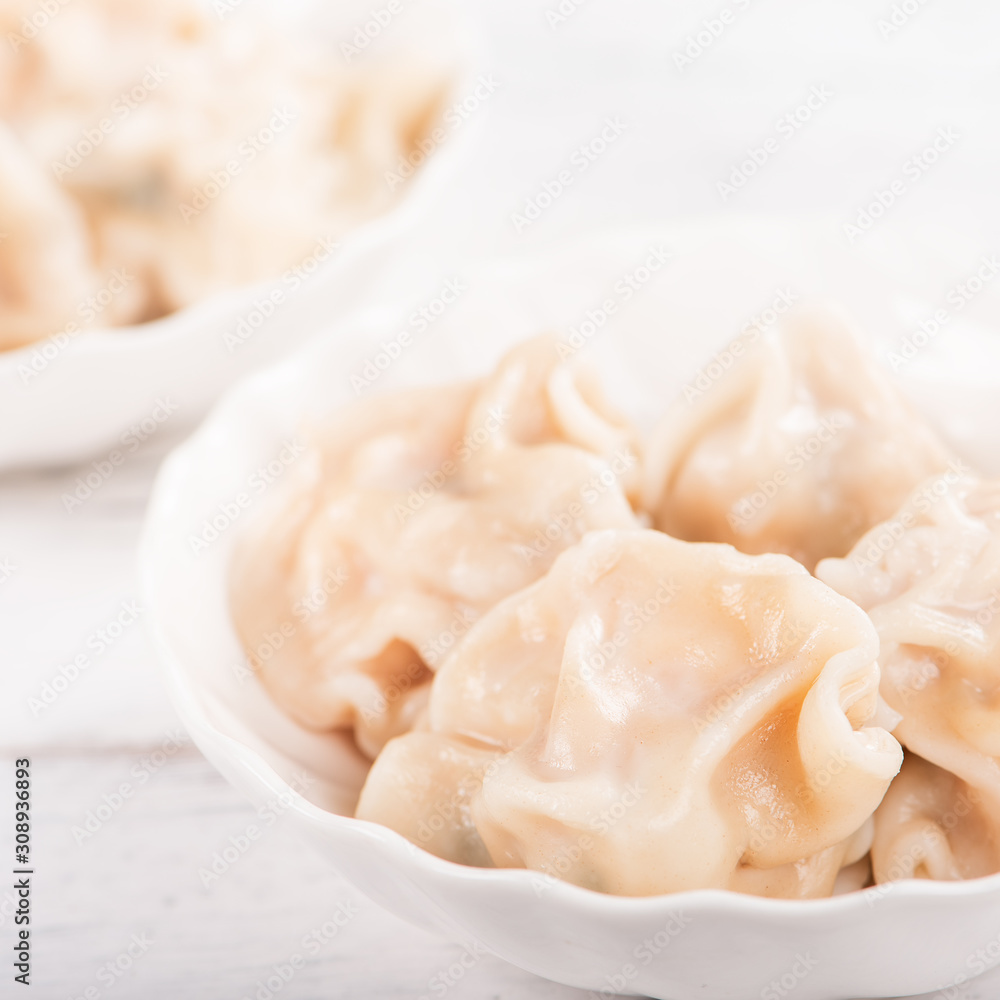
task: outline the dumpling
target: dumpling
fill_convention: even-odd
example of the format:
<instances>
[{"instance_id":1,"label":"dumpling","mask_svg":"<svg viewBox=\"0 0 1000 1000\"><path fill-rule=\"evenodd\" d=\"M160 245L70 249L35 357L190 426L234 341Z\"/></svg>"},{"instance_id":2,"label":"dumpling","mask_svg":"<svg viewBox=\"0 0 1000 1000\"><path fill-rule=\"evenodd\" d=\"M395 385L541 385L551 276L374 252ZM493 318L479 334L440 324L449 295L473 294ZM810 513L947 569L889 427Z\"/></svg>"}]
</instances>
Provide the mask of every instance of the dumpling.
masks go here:
<instances>
[{"instance_id":1,"label":"dumpling","mask_svg":"<svg viewBox=\"0 0 1000 1000\"><path fill-rule=\"evenodd\" d=\"M731 366L712 384L695 381L674 404L655 433L648 450L645 501L657 528L685 540L727 542L747 553L781 552L791 555L811 570L820 558L844 555L865 531L890 515L921 480L948 467L949 455L888 380L849 325L833 313L817 312L791 316L783 326L740 343L728 353Z\"/></svg>"},{"instance_id":2,"label":"dumpling","mask_svg":"<svg viewBox=\"0 0 1000 1000\"><path fill-rule=\"evenodd\" d=\"M78 309L98 286L96 271L91 268L86 221L75 205L41 169L35 166L5 124L0 121L0 350L9 349L64 331L69 323L80 324Z\"/></svg>"},{"instance_id":3,"label":"dumpling","mask_svg":"<svg viewBox=\"0 0 1000 1000\"><path fill-rule=\"evenodd\" d=\"M652 530L595 530L559 556L545 578L500 603L477 624L438 671L433 683L426 729L392 740L374 762L355 815L392 827L422 846L454 861L533 869L600 891L635 896L701 888L724 888L776 897L820 896L831 893L838 871L869 851L872 813L899 767L902 753L894 737L872 721L878 708L878 639L865 614L783 555L746 556L726 545L686 543Z\"/></svg>"},{"instance_id":4,"label":"dumpling","mask_svg":"<svg viewBox=\"0 0 1000 1000\"><path fill-rule=\"evenodd\" d=\"M592 379L560 365L555 340L546 336L514 349L486 382L416 390L358 402L317 432L309 451L292 465L288 487L237 548L231 568L232 614L251 665L278 704L306 726L319 729L353 726L359 746L372 757L390 737L411 728L425 703L431 672L483 611L544 575L557 554L592 529L638 525L624 489L639 483L634 432L608 408Z\"/></svg>"},{"instance_id":5,"label":"dumpling","mask_svg":"<svg viewBox=\"0 0 1000 1000\"><path fill-rule=\"evenodd\" d=\"M263 4L247 4L237 17L217 17L206 0L72 0L0 0L0 120L15 134L31 167L49 190L41 207L35 191L11 183L0 156L0 232L9 231L15 267L0 254L0 285L23 285L22 270L36 274L35 314L0 325L0 348L55 332L66 322L62 311L52 320L53 304L69 305L69 320L87 298L101 293L101 308L87 313L102 327L147 322L233 287L285 276L286 293L335 251L339 237L396 204L415 168L432 149L455 69L425 47L346 64L331 55L331 39L316 31L319 10L296 25ZM98 279L80 294L72 285L78 256ZM20 225L4 202L17 203L31 225Z\"/></svg>"},{"instance_id":6,"label":"dumpling","mask_svg":"<svg viewBox=\"0 0 1000 1000\"><path fill-rule=\"evenodd\" d=\"M1000 814L985 805L978 792L953 774L907 752L901 770L875 814L875 828L871 854L875 882L882 883L909 878L952 880L980 877L1000 871Z\"/></svg>"},{"instance_id":7,"label":"dumpling","mask_svg":"<svg viewBox=\"0 0 1000 1000\"><path fill-rule=\"evenodd\" d=\"M894 732L906 748L973 788L985 808L1000 819L1000 484L945 474L922 485L892 519L876 527L860 540L847 558L826 560L817 565L817 576L867 611L881 639L882 696L903 717Z\"/></svg>"}]
</instances>

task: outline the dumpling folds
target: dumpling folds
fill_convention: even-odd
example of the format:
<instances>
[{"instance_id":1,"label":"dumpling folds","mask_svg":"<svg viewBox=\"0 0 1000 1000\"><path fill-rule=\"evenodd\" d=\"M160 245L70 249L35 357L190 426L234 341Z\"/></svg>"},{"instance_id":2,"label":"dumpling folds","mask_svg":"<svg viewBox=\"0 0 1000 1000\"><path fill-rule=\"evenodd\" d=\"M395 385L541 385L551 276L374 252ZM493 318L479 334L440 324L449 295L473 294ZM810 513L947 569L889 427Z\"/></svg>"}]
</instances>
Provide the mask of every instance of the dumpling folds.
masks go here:
<instances>
[{"instance_id":1,"label":"dumpling folds","mask_svg":"<svg viewBox=\"0 0 1000 1000\"><path fill-rule=\"evenodd\" d=\"M639 482L633 431L607 407L594 381L559 364L554 339L540 338L512 350L486 382L410 391L358 402L317 432L313 444L287 474L294 479L236 549L231 569L232 614L249 660L272 697L297 720L317 730L353 726L359 746L372 757L390 737L410 729L424 705L432 671L477 618L503 598L542 577L557 554L593 529L637 525L624 489Z\"/></svg>"},{"instance_id":2,"label":"dumpling folds","mask_svg":"<svg viewBox=\"0 0 1000 1000\"><path fill-rule=\"evenodd\" d=\"M925 482L895 516L861 539L848 558L820 562L816 575L867 611L881 638L882 696L903 717L894 732L906 748L974 788L985 809L1000 818L1000 484L947 475Z\"/></svg>"},{"instance_id":3,"label":"dumpling folds","mask_svg":"<svg viewBox=\"0 0 1000 1000\"><path fill-rule=\"evenodd\" d=\"M534 869L598 891L637 896L714 886L782 898L830 894L839 870L867 853L871 816L900 765L901 747L884 729L870 723L878 706L878 638L866 616L784 555L747 556L725 545L686 543L652 530L596 531L562 554L542 580L498 605L478 623L440 669L433 682L428 729L392 740L372 766L356 815L388 825L427 849L454 861Z\"/></svg>"},{"instance_id":4,"label":"dumpling folds","mask_svg":"<svg viewBox=\"0 0 1000 1000\"><path fill-rule=\"evenodd\" d=\"M707 369L720 377L713 384L706 373L676 401L655 433L648 452L645 500L657 528L685 540L727 542L747 553L781 552L791 555L811 570L820 558L845 555L863 533L892 513L919 482L946 467L949 455L878 367L849 325L830 312L799 313L754 341L742 341L739 361L728 352L728 370L717 361Z\"/></svg>"},{"instance_id":5,"label":"dumpling folds","mask_svg":"<svg viewBox=\"0 0 1000 1000\"><path fill-rule=\"evenodd\" d=\"M954 880L984 876L1000 870L1000 815L985 803L977 791L954 775L908 752L901 769L875 815L875 830L871 853L874 878L878 884L910 878Z\"/></svg>"}]
</instances>

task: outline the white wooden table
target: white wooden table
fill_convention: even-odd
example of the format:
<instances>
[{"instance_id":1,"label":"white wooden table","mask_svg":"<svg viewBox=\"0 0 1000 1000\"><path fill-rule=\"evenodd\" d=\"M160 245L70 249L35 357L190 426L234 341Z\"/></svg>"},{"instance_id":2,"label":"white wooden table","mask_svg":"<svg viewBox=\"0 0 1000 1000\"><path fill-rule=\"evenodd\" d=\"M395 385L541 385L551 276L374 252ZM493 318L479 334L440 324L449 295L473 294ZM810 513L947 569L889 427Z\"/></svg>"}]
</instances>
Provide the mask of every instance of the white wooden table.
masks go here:
<instances>
[{"instance_id":1,"label":"white wooden table","mask_svg":"<svg viewBox=\"0 0 1000 1000\"><path fill-rule=\"evenodd\" d=\"M68 512L61 500L82 469L0 477L0 568L0 632L4 643L0 705L0 783L9 790L14 757L31 756L34 792L33 994L10 985L11 901L4 876L0 884L0 995L52 998L269 998L267 981L300 954L306 963L275 995L286 998L393 997L584 997L483 956L454 984L443 978L461 951L395 919L363 899L279 823L220 879L206 887L197 873L251 820L252 810L183 738L162 690L139 618L102 652L100 634L136 596L135 547L155 467L181 429L166 425L80 508ZM759 0L682 73L672 56L719 6L716 0L569 0L567 21L550 26L545 15L559 0L476 3L469 6L482 23L498 85L480 152L426 231L413 237L427 255L459 251L468 256L527 247L599 226L720 211L763 212L832 211L848 219L945 125L960 131L955 148L902 198L886 226L948 221L951 237L940 249L941 271L931 278L942 291L986 252L1000 250L995 41L1000 9L985 0L928 4L885 40L876 24L893 6L861 0ZM723 199L715 185L772 133L776 120L824 83L835 96L731 198ZM564 168L575 170L573 153L617 116L627 127L538 221L518 232L511 216ZM62 667L83 652L90 664L50 706L29 707ZM959 992L961 1000L994 1000L1000 993L1000 974ZM6 791L0 809L0 860L12 857L12 821ZM998 315L998 293L991 288L973 306L984 315Z\"/></svg>"}]
</instances>

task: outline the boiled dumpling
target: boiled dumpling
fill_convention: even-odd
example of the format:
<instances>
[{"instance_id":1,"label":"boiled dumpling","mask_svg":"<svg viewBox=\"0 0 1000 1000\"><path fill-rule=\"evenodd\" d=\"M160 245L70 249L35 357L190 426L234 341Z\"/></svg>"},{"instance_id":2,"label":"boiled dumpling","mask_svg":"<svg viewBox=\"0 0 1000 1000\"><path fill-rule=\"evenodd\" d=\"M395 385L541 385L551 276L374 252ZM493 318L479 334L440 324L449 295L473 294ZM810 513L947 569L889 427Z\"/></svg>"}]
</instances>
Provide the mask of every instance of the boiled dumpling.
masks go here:
<instances>
[{"instance_id":1,"label":"boiled dumpling","mask_svg":"<svg viewBox=\"0 0 1000 1000\"><path fill-rule=\"evenodd\" d=\"M483 611L544 575L557 554L594 528L634 526L638 523L624 491L639 480L633 431L607 407L594 381L559 364L554 338L540 338L514 349L486 382L410 391L358 402L316 432L312 445L290 470L288 486L237 549L231 569L232 613L249 660L273 698L301 723L319 729L353 726L360 748L373 756L389 738L411 728L424 705L431 672Z\"/></svg>"},{"instance_id":2,"label":"boiled dumpling","mask_svg":"<svg viewBox=\"0 0 1000 1000\"><path fill-rule=\"evenodd\" d=\"M850 326L833 313L815 312L791 316L782 327L745 344L741 356L714 384L689 386L667 414L649 446L645 498L657 528L686 540L727 542L748 553L780 552L791 555L810 569L823 557L844 555L865 531L891 514L918 482L948 466L949 456L868 354Z\"/></svg>"},{"instance_id":3,"label":"boiled dumpling","mask_svg":"<svg viewBox=\"0 0 1000 1000\"><path fill-rule=\"evenodd\" d=\"M637 896L714 886L782 898L828 895L841 868L860 859L870 847L871 816L900 765L901 747L873 720L878 703L878 638L865 614L783 555L746 556L725 545L686 543L649 529L594 531L559 556L545 578L500 603L474 627L434 676L426 728L391 741L375 762L362 792L356 816L388 825L434 853L467 864L526 867L600 891Z\"/></svg>"},{"instance_id":4,"label":"boiled dumpling","mask_svg":"<svg viewBox=\"0 0 1000 1000\"><path fill-rule=\"evenodd\" d=\"M984 876L1000 870L1000 814L985 804L978 792L953 774L930 763L911 753L907 753L901 770L876 813L872 855L873 874L877 883L917 877L941 880L955 880Z\"/></svg>"},{"instance_id":5,"label":"boiled dumpling","mask_svg":"<svg viewBox=\"0 0 1000 1000\"><path fill-rule=\"evenodd\" d=\"M881 638L882 697L903 717L894 733L906 748L970 786L986 811L1000 820L1000 483L946 475L925 482L891 519L879 525L860 540L847 558L821 561L816 575L867 611Z\"/></svg>"},{"instance_id":6,"label":"boiled dumpling","mask_svg":"<svg viewBox=\"0 0 1000 1000\"><path fill-rule=\"evenodd\" d=\"M4 123L0 121L0 351L59 333L68 338L80 328L88 296L98 288L98 280L89 258L89 239L83 214L47 175L34 164Z\"/></svg>"}]
</instances>

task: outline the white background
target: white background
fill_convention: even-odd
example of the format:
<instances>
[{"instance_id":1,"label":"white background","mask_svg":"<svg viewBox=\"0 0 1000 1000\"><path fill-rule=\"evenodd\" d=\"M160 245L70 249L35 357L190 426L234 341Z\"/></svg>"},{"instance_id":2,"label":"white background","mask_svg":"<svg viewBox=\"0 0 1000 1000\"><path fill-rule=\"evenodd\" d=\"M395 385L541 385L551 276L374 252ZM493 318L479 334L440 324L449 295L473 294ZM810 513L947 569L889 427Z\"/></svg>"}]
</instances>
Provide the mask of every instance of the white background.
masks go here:
<instances>
[{"instance_id":1,"label":"white background","mask_svg":"<svg viewBox=\"0 0 1000 1000\"><path fill-rule=\"evenodd\" d=\"M758 0L728 4L733 22L683 71L673 57L724 5L716 0L582 0L562 24L549 24L550 2L468 0L469 15L484 41L484 75L493 75L497 89L476 113L478 144L463 172L398 252L380 294L423 273L433 291L453 261L530 247L608 226L732 212L797 217L824 215L848 224L943 127L959 136L862 239L892 229L933 250L934 265L919 277L933 302L1000 247L1000 146L998 123L1000 7L985 0L926 0L900 29L883 38L878 22L891 16L893 2ZM168 422L84 504L70 513L60 498L89 467L0 477L0 560L14 568L0 586L0 628L3 641L0 737L8 782L14 756L31 756L35 805L34 974L33 996L62 1000L86 995L153 998L252 998L275 966L304 951L303 938L347 903L358 913L279 994L283 998L396 997L573 997L585 995L535 979L492 958L478 956L444 994L440 977L462 952L398 921L367 902L278 824L218 881L204 888L197 872L253 819L253 813L189 744L176 752L141 785L142 762L178 730L139 622L99 656L57 702L35 716L27 702L136 596L135 546L157 462L183 429ZM724 199L718 186L814 88L825 85L834 95L734 194ZM78 844L72 830L125 781L133 793L100 831ZM565 168L573 180L536 221L518 231L514 218ZM110 988L98 971L125 951L134 933L153 943ZM610 117L625 126L620 136L583 171L574 152L598 135ZM990 287L970 307L970 314L992 322L1000 313L1000 295ZM9 955L11 922L0 882L0 943ZM0 810L0 852L9 858L12 819L7 806ZM963 1000L1000 995L1000 979L961 991ZM0 995L14 994L6 957L0 964ZM405 12L385 32L405 33Z\"/></svg>"}]
</instances>

